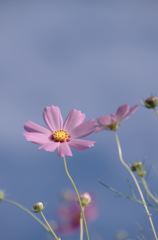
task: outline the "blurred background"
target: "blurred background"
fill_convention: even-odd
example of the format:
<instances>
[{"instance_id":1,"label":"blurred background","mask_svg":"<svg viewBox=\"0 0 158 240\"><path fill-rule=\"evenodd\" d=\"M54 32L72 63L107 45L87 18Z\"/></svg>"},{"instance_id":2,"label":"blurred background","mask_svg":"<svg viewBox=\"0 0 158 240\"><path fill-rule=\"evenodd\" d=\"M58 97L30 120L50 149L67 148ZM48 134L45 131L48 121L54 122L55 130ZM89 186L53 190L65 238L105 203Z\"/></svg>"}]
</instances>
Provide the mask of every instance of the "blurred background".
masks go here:
<instances>
[{"instance_id":1,"label":"blurred background","mask_svg":"<svg viewBox=\"0 0 158 240\"><path fill-rule=\"evenodd\" d=\"M60 204L61 193L72 187L65 174L62 160L56 154L38 150L36 145L26 142L23 136L23 125L28 119L43 125L42 112L44 107L51 104L60 106L64 117L73 108L79 109L86 113L88 118L92 118L115 111L118 106L125 103L132 105L138 103L152 94L158 95L158 2L154 0L122 0L118 1L112 0L26 0L0 0L0 7L0 144L0 188L6 191L7 197L16 200L31 209L33 204L38 201L43 201L46 205L45 214L50 221L58 221L57 210ZM91 240L115 240L118 233L124 235L124 231L128 233L127 239L136 239L142 232L148 240L153 239L149 224L143 208L135 203L126 199L118 197L98 183L98 179L126 194L130 194L130 188L137 192L128 175L119 162L114 136L113 132L101 132L88 138L96 141L95 147L83 152L74 151L74 157L68 159L68 166L81 192L88 191L94 194L98 211L98 218L89 224ZM153 191L158 193L157 183L158 179L158 149L157 145L158 127L158 119L151 110L140 107L139 111L123 124L119 132L125 158L130 164L136 160L143 161L150 172L148 180ZM0 229L1 239L8 240L49 239L48 234L29 216L20 210L3 202L0 205ZM62 237L62 239L73 240L78 238L78 231L71 235ZM153 219L155 223L158 219L157 212L153 210Z\"/></svg>"}]
</instances>

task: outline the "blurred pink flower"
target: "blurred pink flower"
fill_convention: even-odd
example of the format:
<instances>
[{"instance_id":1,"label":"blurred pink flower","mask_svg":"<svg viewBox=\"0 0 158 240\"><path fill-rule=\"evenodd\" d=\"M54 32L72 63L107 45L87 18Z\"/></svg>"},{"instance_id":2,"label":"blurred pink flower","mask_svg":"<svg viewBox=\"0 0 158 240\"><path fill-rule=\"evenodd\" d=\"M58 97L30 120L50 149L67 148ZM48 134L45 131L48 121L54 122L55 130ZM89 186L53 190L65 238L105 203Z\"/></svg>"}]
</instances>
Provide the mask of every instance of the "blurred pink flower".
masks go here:
<instances>
[{"instance_id":1,"label":"blurred pink flower","mask_svg":"<svg viewBox=\"0 0 158 240\"><path fill-rule=\"evenodd\" d=\"M80 224L80 215L81 209L80 211L80 206L74 194L73 194L69 192L65 198L65 202L59 207L58 214L59 218L59 222L56 227L56 231L60 234L71 234L78 230L79 230ZM84 211L86 220L88 222L95 220L97 217L98 213L95 201L94 200L91 195L91 197L92 201L86 206Z\"/></svg>"},{"instance_id":2,"label":"blurred pink flower","mask_svg":"<svg viewBox=\"0 0 158 240\"><path fill-rule=\"evenodd\" d=\"M72 156L72 153L70 147L74 147L78 150L83 150L94 146L94 141L79 139L86 136L90 134L95 131L96 124L95 120L85 120L85 114L78 110L74 109L70 111L67 117L64 122L59 108L59 107L51 105L45 108L43 113L43 117L46 124L48 128L46 128L31 121L27 122L24 127L25 130L24 135L27 140L40 145L38 149L43 149L47 151L53 152L57 150L59 156L62 157L68 156Z\"/></svg>"},{"instance_id":3,"label":"blurred pink flower","mask_svg":"<svg viewBox=\"0 0 158 240\"><path fill-rule=\"evenodd\" d=\"M103 130L109 130L116 131L118 128L121 122L126 119L133 113L137 110L138 106L138 105L131 107L127 104L123 104L125 105L121 105L117 110L116 113L114 113L109 115L105 115L98 118L97 119L98 125L96 129L96 132Z\"/></svg>"}]
</instances>

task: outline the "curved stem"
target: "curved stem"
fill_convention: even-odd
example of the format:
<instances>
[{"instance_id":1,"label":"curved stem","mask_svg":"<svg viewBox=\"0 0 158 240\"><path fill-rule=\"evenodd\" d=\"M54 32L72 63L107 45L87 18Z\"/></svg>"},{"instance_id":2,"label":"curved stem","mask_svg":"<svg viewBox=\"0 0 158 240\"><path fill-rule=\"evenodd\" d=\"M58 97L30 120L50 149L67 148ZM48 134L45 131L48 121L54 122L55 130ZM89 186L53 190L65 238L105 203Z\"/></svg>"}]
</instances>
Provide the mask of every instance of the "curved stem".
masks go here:
<instances>
[{"instance_id":1,"label":"curved stem","mask_svg":"<svg viewBox=\"0 0 158 240\"><path fill-rule=\"evenodd\" d=\"M34 214L28 209L22 205L17 202L13 200L7 199L2 200L8 203L17 207L25 212L35 219L47 232L48 230L48 229L46 225L37 217L36 216L35 214Z\"/></svg>"},{"instance_id":2,"label":"curved stem","mask_svg":"<svg viewBox=\"0 0 158 240\"><path fill-rule=\"evenodd\" d=\"M142 183L145 190L145 191L150 198L157 204L158 204L158 198L155 197L151 192L145 179L146 178L141 178Z\"/></svg>"},{"instance_id":3,"label":"curved stem","mask_svg":"<svg viewBox=\"0 0 158 240\"><path fill-rule=\"evenodd\" d=\"M48 229L48 230L52 236L53 236L55 240L62 240L59 238L58 237L48 222L45 216L42 211L40 213L42 218L43 218L44 221Z\"/></svg>"},{"instance_id":4,"label":"curved stem","mask_svg":"<svg viewBox=\"0 0 158 240\"><path fill-rule=\"evenodd\" d=\"M137 180L135 176L126 162L124 161L122 153L121 146L119 138L117 134L115 134L115 137L117 145L120 161L127 171L128 171L132 178L136 186L142 201L144 207L149 220L150 224L154 237L155 240L158 240L158 239L155 229L149 210L144 197L141 189Z\"/></svg>"},{"instance_id":5,"label":"curved stem","mask_svg":"<svg viewBox=\"0 0 158 240\"><path fill-rule=\"evenodd\" d=\"M64 162L64 166L66 174L68 177L76 193L77 197L80 207L82 216L85 229L86 233L87 240L91 239L89 237L88 229L84 213L81 201L80 195L75 183L68 170L66 159L65 157L63 158Z\"/></svg>"}]
</instances>

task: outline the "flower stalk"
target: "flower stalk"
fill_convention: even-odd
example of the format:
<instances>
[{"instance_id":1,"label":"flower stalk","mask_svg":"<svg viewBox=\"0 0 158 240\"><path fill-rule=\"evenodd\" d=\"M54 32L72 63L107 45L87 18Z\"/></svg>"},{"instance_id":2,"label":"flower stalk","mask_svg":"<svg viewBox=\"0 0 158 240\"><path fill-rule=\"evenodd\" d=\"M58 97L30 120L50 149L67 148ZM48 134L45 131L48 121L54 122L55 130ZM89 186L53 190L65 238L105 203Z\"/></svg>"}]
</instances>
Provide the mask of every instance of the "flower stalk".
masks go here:
<instances>
[{"instance_id":1,"label":"flower stalk","mask_svg":"<svg viewBox=\"0 0 158 240\"><path fill-rule=\"evenodd\" d=\"M145 190L145 191L150 198L157 204L158 204L158 198L155 197L150 190L146 181L144 177L140 179L142 180L141 181Z\"/></svg>"},{"instance_id":2,"label":"flower stalk","mask_svg":"<svg viewBox=\"0 0 158 240\"><path fill-rule=\"evenodd\" d=\"M53 236L55 240L60 240L62 239L58 237L50 225L42 211L41 210L40 214L46 225L50 234Z\"/></svg>"},{"instance_id":3,"label":"flower stalk","mask_svg":"<svg viewBox=\"0 0 158 240\"><path fill-rule=\"evenodd\" d=\"M115 138L117 146L119 157L121 163L128 172L132 178L135 184L141 198L141 200L145 209L146 213L148 217L149 221L154 237L155 240L158 240L157 234L153 223L152 218L150 213L146 202L144 196L137 180L135 176L128 165L124 160L122 153L122 151L120 142L117 132L115 135Z\"/></svg>"},{"instance_id":4,"label":"flower stalk","mask_svg":"<svg viewBox=\"0 0 158 240\"><path fill-rule=\"evenodd\" d=\"M83 240L83 220L82 213L80 213L80 240ZM83 211L84 213L84 209L83 207Z\"/></svg>"},{"instance_id":5,"label":"flower stalk","mask_svg":"<svg viewBox=\"0 0 158 240\"><path fill-rule=\"evenodd\" d=\"M48 230L48 229L46 225L33 213L27 208L22 205L19 203L13 200L9 199L4 198L6 199L2 200L5 201L5 202L15 206L22 210L32 217L33 219L34 217L34 220L40 224L47 232Z\"/></svg>"},{"instance_id":6,"label":"flower stalk","mask_svg":"<svg viewBox=\"0 0 158 240\"><path fill-rule=\"evenodd\" d=\"M25 207L21 204L15 201L10 199L5 198L2 200L11 205L13 205L27 213L29 215L37 222L48 232L56 239L54 240L62 240L56 236L56 235L47 221L42 212L42 211L40 212L42 217L44 221L44 222L39 219L36 215L27 208Z\"/></svg>"},{"instance_id":7,"label":"flower stalk","mask_svg":"<svg viewBox=\"0 0 158 240\"><path fill-rule=\"evenodd\" d=\"M66 174L68 177L76 193L77 197L80 207L81 212L81 216L83 220L84 225L86 233L87 240L90 240L89 236L88 229L85 216L84 213L83 207L82 204L80 195L75 183L69 172L67 165L67 162L65 157L63 157L64 162L64 166ZM83 231L80 225L80 236L82 236L81 230L82 231Z\"/></svg>"}]
</instances>

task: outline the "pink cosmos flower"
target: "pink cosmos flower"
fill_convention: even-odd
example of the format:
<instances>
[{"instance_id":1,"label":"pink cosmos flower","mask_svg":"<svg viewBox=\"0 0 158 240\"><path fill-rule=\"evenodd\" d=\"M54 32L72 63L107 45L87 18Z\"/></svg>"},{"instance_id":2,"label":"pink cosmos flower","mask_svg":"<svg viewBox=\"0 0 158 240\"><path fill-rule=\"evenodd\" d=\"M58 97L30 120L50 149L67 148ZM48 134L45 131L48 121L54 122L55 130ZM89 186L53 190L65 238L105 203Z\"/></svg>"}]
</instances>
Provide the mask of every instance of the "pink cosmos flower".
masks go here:
<instances>
[{"instance_id":1,"label":"pink cosmos flower","mask_svg":"<svg viewBox=\"0 0 158 240\"><path fill-rule=\"evenodd\" d=\"M73 193L69 192L68 192L66 197L64 203L61 204L58 211L59 221L58 225L57 223L56 226L56 230L59 234L63 234L63 235L67 234L71 234L78 230L79 230L80 224L80 214L81 212L80 207L75 195ZM86 206L84 211L86 220L88 222L90 222L96 219L98 214L97 208L94 199L89 193L85 193L88 194L91 198L91 202Z\"/></svg>"},{"instance_id":2,"label":"pink cosmos flower","mask_svg":"<svg viewBox=\"0 0 158 240\"><path fill-rule=\"evenodd\" d=\"M121 122L126 119L133 113L137 110L138 106L138 105L131 107L127 104L123 104L125 105L121 105L117 110L116 113L114 113L109 115L105 115L98 118L97 119L98 125L96 129L96 132L103 130L109 130L116 131L118 128Z\"/></svg>"},{"instance_id":3,"label":"pink cosmos flower","mask_svg":"<svg viewBox=\"0 0 158 240\"><path fill-rule=\"evenodd\" d=\"M59 156L62 157L68 156L72 156L72 152L70 147L74 147L78 150L83 150L94 146L94 141L80 139L90 134L95 131L96 124L95 120L85 120L85 114L78 110L74 109L70 111L67 117L64 122L59 108L59 107L51 105L53 106L48 106L44 109L43 116L45 122L48 128L46 128L31 121L28 121L24 126L25 131L24 135L27 140L39 145L39 149L43 149L47 151L53 152L57 150Z\"/></svg>"}]
</instances>

